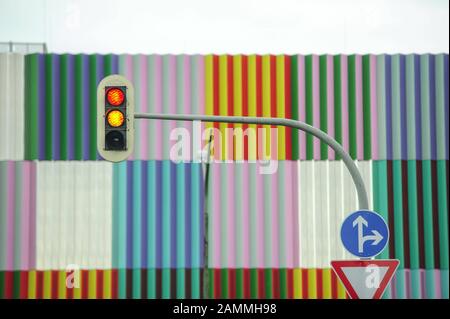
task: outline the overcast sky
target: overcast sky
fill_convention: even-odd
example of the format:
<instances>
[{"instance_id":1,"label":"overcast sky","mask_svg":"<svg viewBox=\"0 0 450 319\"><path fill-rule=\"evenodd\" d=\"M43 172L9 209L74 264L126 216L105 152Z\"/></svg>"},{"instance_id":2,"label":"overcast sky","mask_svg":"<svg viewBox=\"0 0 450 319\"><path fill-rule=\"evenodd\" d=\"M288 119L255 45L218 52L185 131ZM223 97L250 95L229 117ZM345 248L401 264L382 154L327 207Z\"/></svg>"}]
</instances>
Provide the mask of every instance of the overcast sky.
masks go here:
<instances>
[{"instance_id":1,"label":"overcast sky","mask_svg":"<svg viewBox=\"0 0 450 319\"><path fill-rule=\"evenodd\" d=\"M50 52L61 53L198 53L202 54L213 53L247 54L254 53L304 53L440 53L449 51L449 4L448 0L289 0L228 0L224 1L202 0L96 0L0 0L0 41L46 42Z\"/></svg>"}]
</instances>

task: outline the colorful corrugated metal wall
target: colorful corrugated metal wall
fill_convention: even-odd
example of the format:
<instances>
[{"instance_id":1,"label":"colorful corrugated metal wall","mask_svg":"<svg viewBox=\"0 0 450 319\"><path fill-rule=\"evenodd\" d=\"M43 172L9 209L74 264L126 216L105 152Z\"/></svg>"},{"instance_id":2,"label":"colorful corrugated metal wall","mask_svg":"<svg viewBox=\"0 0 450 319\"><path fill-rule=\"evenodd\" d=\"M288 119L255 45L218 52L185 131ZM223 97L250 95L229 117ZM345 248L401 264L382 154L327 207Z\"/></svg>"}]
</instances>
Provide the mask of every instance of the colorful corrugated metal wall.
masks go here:
<instances>
[{"instance_id":1,"label":"colorful corrugated metal wall","mask_svg":"<svg viewBox=\"0 0 450 319\"><path fill-rule=\"evenodd\" d=\"M380 257L400 259L401 264L385 298L448 298L448 171L448 55L311 55L303 56L71 55L0 55L0 83L10 83L6 100L1 103L4 137L8 136L0 150L0 298L201 298L204 181L202 165L193 161L198 155L191 151L185 164L169 161L172 128L185 127L192 142L197 144L192 123L153 121L137 121L136 135L139 140L129 161L114 165L100 160L96 150L96 85L106 75L119 72L134 82L136 93L136 110L144 112L187 113L284 117L303 120L327 132L338 140L357 162L366 183L372 207L388 220L391 233L389 246ZM245 125L205 124L215 129L214 158L225 161L212 164L209 194L210 238L211 293L213 297L322 298L346 298L345 293L329 266L331 259L352 258L343 249L338 235L340 223L346 214L357 208L357 199L349 174L334 153L313 137L285 128L274 131L264 126L268 141L237 133L234 137L223 134L228 127L247 129ZM66 289L67 265L80 266L80 289ZM262 160L276 160L275 174L261 174Z\"/></svg>"}]
</instances>

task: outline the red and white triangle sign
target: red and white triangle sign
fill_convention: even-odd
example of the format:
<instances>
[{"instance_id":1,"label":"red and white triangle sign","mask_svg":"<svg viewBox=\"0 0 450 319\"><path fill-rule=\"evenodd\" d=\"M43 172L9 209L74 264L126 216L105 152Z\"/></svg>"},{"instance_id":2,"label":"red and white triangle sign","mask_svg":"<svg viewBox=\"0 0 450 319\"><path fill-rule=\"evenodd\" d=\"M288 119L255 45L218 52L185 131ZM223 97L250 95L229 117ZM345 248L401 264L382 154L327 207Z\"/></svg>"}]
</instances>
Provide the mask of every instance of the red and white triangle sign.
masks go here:
<instances>
[{"instance_id":1,"label":"red and white triangle sign","mask_svg":"<svg viewBox=\"0 0 450 319\"><path fill-rule=\"evenodd\" d=\"M393 260L352 260L332 261L331 265L336 274L343 284L350 297L353 299L380 299L393 276L399 264L399 260Z\"/></svg>"}]
</instances>

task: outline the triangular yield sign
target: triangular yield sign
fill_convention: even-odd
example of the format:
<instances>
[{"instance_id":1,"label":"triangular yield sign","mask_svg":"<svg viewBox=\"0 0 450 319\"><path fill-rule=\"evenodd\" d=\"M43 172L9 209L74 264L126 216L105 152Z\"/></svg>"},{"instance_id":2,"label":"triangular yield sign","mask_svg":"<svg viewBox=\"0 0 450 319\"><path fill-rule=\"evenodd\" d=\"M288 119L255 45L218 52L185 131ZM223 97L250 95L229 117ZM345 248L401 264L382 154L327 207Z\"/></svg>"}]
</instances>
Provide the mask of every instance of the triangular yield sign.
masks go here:
<instances>
[{"instance_id":1,"label":"triangular yield sign","mask_svg":"<svg viewBox=\"0 0 450 319\"><path fill-rule=\"evenodd\" d=\"M352 299L380 299L383 293L393 276L399 264L399 260L344 260L340 261L332 261L331 265L336 274L343 284L348 293Z\"/></svg>"}]
</instances>

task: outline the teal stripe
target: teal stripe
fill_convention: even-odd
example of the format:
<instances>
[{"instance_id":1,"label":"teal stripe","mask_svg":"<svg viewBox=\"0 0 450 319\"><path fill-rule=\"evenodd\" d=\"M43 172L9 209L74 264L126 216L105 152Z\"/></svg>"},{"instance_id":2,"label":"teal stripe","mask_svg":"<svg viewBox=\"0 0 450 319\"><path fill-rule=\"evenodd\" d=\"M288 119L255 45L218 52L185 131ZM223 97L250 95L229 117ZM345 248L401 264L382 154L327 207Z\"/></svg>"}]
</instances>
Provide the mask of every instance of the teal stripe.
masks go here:
<instances>
[{"instance_id":1,"label":"teal stripe","mask_svg":"<svg viewBox=\"0 0 450 319\"><path fill-rule=\"evenodd\" d=\"M425 290L426 290L426 294L425 298L428 299L433 299L436 297L435 290L436 292L435 275L435 270L433 269L427 269L425 270L425 274L426 280L425 278L426 283Z\"/></svg>"},{"instance_id":2,"label":"teal stripe","mask_svg":"<svg viewBox=\"0 0 450 319\"><path fill-rule=\"evenodd\" d=\"M441 284L442 298L445 299L449 299L449 270L447 269L443 270L441 270Z\"/></svg>"},{"instance_id":3,"label":"teal stripe","mask_svg":"<svg viewBox=\"0 0 450 319\"><path fill-rule=\"evenodd\" d=\"M121 299L126 299L126 269L119 269L118 272L118 298Z\"/></svg>"},{"instance_id":4,"label":"teal stripe","mask_svg":"<svg viewBox=\"0 0 450 319\"><path fill-rule=\"evenodd\" d=\"M425 256L425 269L434 269L434 253L433 246L434 248L433 231L433 218L432 195L431 172L431 160L422 160L423 180L423 198L424 230Z\"/></svg>"},{"instance_id":5,"label":"teal stripe","mask_svg":"<svg viewBox=\"0 0 450 319\"><path fill-rule=\"evenodd\" d=\"M133 222L133 232L132 236L133 244L133 250L132 261L133 269L137 269L141 267L141 236L142 238L141 216L142 206L141 208L142 198L141 180L142 178L141 161L132 161L133 171ZM135 285L132 286L135 288Z\"/></svg>"},{"instance_id":6,"label":"teal stripe","mask_svg":"<svg viewBox=\"0 0 450 319\"><path fill-rule=\"evenodd\" d=\"M171 203L170 199L171 191L171 178L170 169L171 161L162 161L162 268L163 266L162 275L162 298L170 298L170 272L171 235L171 226L171 221L170 217L171 211Z\"/></svg>"},{"instance_id":7,"label":"teal stripe","mask_svg":"<svg viewBox=\"0 0 450 319\"><path fill-rule=\"evenodd\" d=\"M132 282L133 280L132 287L132 298L135 299L141 299L141 269L139 268L137 269L132 269Z\"/></svg>"},{"instance_id":8,"label":"teal stripe","mask_svg":"<svg viewBox=\"0 0 450 319\"><path fill-rule=\"evenodd\" d=\"M191 271L191 296L192 299L199 299L200 297L200 288L201 290L200 283L200 269L198 268L192 268Z\"/></svg>"},{"instance_id":9,"label":"teal stripe","mask_svg":"<svg viewBox=\"0 0 450 319\"><path fill-rule=\"evenodd\" d=\"M403 195L402 188L402 175L401 160L393 160L393 169L394 207L394 229L395 251L395 257L400 260L399 268L404 268L404 253L403 230L403 206L402 199Z\"/></svg>"},{"instance_id":10,"label":"teal stripe","mask_svg":"<svg viewBox=\"0 0 450 319\"><path fill-rule=\"evenodd\" d=\"M422 298L421 293L422 288L421 279L421 271L423 270L417 269L411 269L410 273L411 279L411 298L414 299L420 299Z\"/></svg>"},{"instance_id":11,"label":"teal stripe","mask_svg":"<svg viewBox=\"0 0 450 319\"><path fill-rule=\"evenodd\" d=\"M415 98L415 80L414 59L414 55L407 55L406 58L406 89L407 119L407 159L412 160L416 159L416 130L415 123L416 119Z\"/></svg>"},{"instance_id":12,"label":"teal stripe","mask_svg":"<svg viewBox=\"0 0 450 319\"><path fill-rule=\"evenodd\" d=\"M446 119L445 114L444 77L444 54L440 54L436 56L436 70L435 74L436 78L435 84L436 82L436 133L437 155L438 160L446 160L446 140L445 123Z\"/></svg>"},{"instance_id":13,"label":"teal stripe","mask_svg":"<svg viewBox=\"0 0 450 319\"><path fill-rule=\"evenodd\" d=\"M406 288L405 284L406 276L405 272L407 272L403 269L397 269L396 273L395 274L395 285L396 299L405 299L406 297L406 292L405 288Z\"/></svg>"},{"instance_id":14,"label":"teal stripe","mask_svg":"<svg viewBox=\"0 0 450 319\"><path fill-rule=\"evenodd\" d=\"M446 177L447 173L446 168L446 160L438 160L437 163L438 197L438 209L439 231L440 257L440 268L449 270L449 248L448 225L448 209L447 184Z\"/></svg>"},{"instance_id":15,"label":"teal stripe","mask_svg":"<svg viewBox=\"0 0 450 319\"><path fill-rule=\"evenodd\" d=\"M154 268L149 268L147 271L147 298L150 299L155 299L156 297L156 269Z\"/></svg>"},{"instance_id":16,"label":"teal stripe","mask_svg":"<svg viewBox=\"0 0 450 319\"><path fill-rule=\"evenodd\" d=\"M377 104L378 126L378 144L379 159L386 159L387 155L387 150L386 142L387 144L386 135L387 130L386 125L386 96L385 73L385 55L381 55L377 57Z\"/></svg>"},{"instance_id":17,"label":"teal stripe","mask_svg":"<svg viewBox=\"0 0 450 319\"><path fill-rule=\"evenodd\" d=\"M424 159L422 160L427 160L431 159L431 153L430 126L430 107L429 103L430 99L429 76L429 54L420 56L421 68L421 114L422 136L422 154L417 154L418 157Z\"/></svg>"},{"instance_id":18,"label":"teal stripe","mask_svg":"<svg viewBox=\"0 0 450 319\"><path fill-rule=\"evenodd\" d=\"M407 160L408 180L408 185L403 185L408 187L408 208L409 230L410 256L410 269L419 269L419 229L418 218L417 195L416 172L417 172L416 161L414 160Z\"/></svg>"},{"instance_id":19,"label":"teal stripe","mask_svg":"<svg viewBox=\"0 0 450 319\"><path fill-rule=\"evenodd\" d=\"M191 246L192 258L192 268L197 268L201 267L201 263L200 248L202 244L203 240L200 236L203 225L201 224L202 220L200 214L203 210L203 202L201 201L202 195L202 190L201 167L202 163L191 163L191 211L192 217L191 224L192 248Z\"/></svg>"},{"instance_id":20,"label":"teal stripe","mask_svg":"<svg viewBox=\"0 0 450 319\"><path fill-rule=\"evenodd\" d=\"M163 113L170 113L170 100L174 97L176 93L169 90L171 88L170 81L169 67L171 55L164 55L162 61L162 92L163 90L162 103ZM169 121L162 121L162 127L163 135L160 137L163 138L162 147L162 155L164 159L169 158L170 146L169 140L170 130L170 125Z\"/></svg>"},{"instance_id":21,"label":"teal stripe","mask_svg":"<svg viewBox=\"0 0 450 319\"><path fill-rule=\"evenodd\" d=\"M176 217L177 232L176 236L177 240L177 266L176 264L177 272L177 298L185 298L185 291L184 287L185 283L185 279L184 268L186 267L185 260L185 223L186 225L185 216L186 209L185 202L186 204L185 191L186 193L185 184L185 176L186 172L184 163L180 163L176 165L177 183L176 188L177 192L176 196L177 198L177 219Z\"/></svg>"},{"instance_id":22,"label":"teal stripe","mask_svg":"<svg viewBox=\"0 0 450 319\"><path fill-rule=\"evenodd\" d=\"M156 162L152 160L147 162L148 171L147 198L148 207L147 210L148 217L147 222L148 228L147 233L148 243L147 250L148 248L147 264L149 269L147 275L147 292L148 298L156 298L156 270L155 272L156 264L156 196Z\"/></svg>"}]
</instances>

